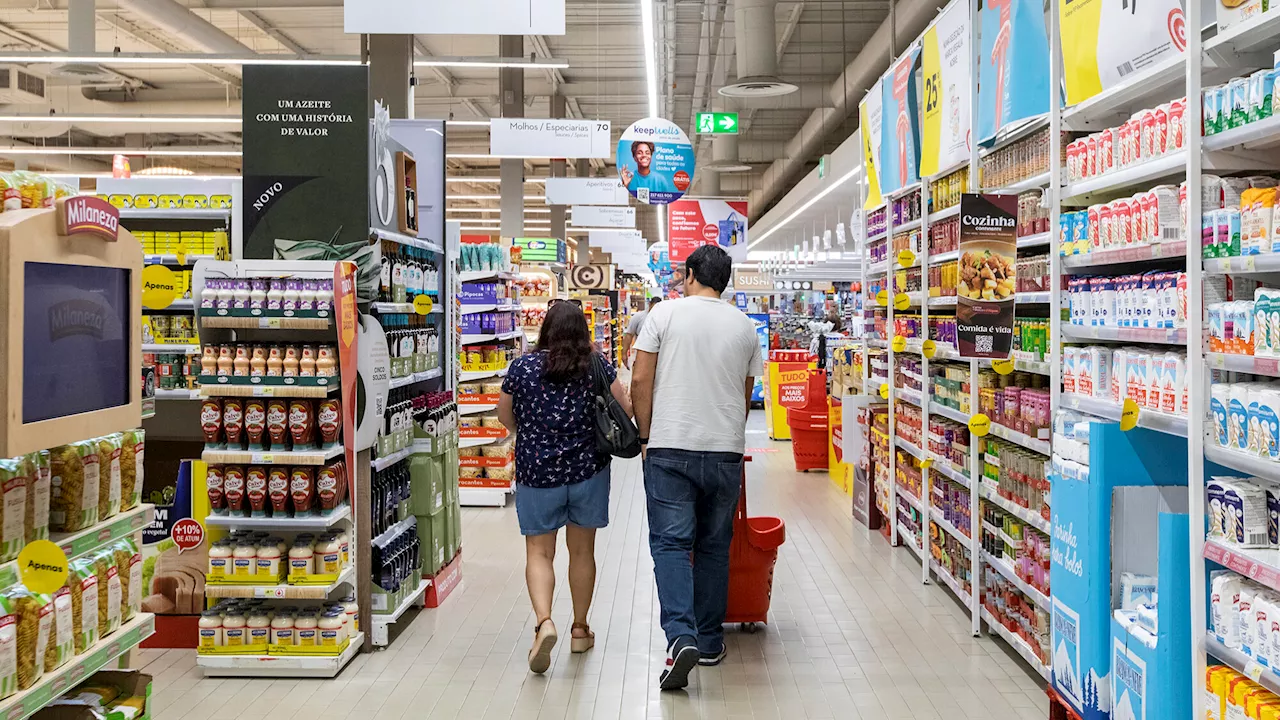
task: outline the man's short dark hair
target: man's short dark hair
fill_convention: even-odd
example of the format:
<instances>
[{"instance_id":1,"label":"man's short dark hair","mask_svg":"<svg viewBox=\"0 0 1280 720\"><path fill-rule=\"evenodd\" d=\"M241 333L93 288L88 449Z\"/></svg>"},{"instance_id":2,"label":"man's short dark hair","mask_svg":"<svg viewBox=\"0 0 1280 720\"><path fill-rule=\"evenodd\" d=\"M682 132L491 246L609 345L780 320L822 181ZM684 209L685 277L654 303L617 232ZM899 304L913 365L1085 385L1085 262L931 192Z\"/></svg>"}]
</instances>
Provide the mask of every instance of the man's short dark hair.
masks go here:
<instances>
[{"instance_id":1,"label":"man's short dark hair","mask_svg":"<svg viewBox=\"0 0 1280 720\"><path fill-rule=\"evenodd\" d=\"M631 146L630 151L634 159L636 151L639 146L647 146L651 155L655 152L655 146L653 142L647 141L634 141Z\"/></svg>"},{"instance_id":2,"label":"man's short dark hair","mask_svg":"<svg viewBox=\"0 0 1280 720\"><path fill-rule=\"evenodd\" d=\"M649 308L651 309L659 303L662 299L661 297L655 296L650 298L649 299Z\"/></svg>"},{"instance_id":3,"label":"man's short dark hair","mask_svg":"<svg viewBox=\"0 0 1280 720\"><path fill-rule=\"evenodd\" d=\"M716 245L703 245L690 254L686 261L686 267L689 274L701 284L712 289L716 292L722 294L730 282L732 271L732 260L726 251Z\"/></svg>"}]
</instances>

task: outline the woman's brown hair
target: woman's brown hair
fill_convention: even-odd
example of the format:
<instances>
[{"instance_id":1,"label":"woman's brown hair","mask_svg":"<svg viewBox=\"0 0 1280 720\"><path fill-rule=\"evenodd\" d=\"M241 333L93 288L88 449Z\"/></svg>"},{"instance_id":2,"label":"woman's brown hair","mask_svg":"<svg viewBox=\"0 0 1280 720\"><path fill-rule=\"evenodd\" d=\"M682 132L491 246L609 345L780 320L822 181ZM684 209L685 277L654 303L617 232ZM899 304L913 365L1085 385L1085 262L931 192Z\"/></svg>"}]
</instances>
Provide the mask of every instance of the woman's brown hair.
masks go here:
<instances>
[{"instance_id":1,"label":"woman's brown hair","mask_svg":"<svg viewBox=\"0 0 1280 720\"><path fill-rule=\"evenodd\" d=\"M547 352L543 378L555 383L564 383L586 376L591 366L592 345L584 312L571 302L559 302L549 307L543 322L536 347L536 351Z\"/></svg>"}]
</instances>

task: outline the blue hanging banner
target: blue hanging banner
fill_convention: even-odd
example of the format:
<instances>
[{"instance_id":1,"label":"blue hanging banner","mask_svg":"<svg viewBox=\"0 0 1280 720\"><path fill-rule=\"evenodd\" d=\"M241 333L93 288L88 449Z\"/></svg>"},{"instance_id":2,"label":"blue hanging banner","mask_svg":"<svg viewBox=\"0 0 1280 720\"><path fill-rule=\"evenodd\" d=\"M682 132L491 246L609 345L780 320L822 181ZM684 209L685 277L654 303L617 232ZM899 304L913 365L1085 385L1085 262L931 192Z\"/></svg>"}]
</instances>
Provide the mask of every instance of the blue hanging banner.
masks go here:
<instances>
[{"instance_id":1,"label":"blue hanging banner","mask_svg":"<svg viewBox=\"0 0 1280 720\"><path fill-rule=\"evenodd\" d=\"M883 116L881 127L880 160L878 166L882 193L893 192L918 180L920 153L920 112L914 68L920 54L920 45L917 43L907 50L891 67L889 72L881 81Z\"/></svg>"},{"instance_id":2,"label":"blue hanging banner","mask_svg":"<svg viewBox=\"0 0 1280 720\"><path fill-rule=\"evenodd\" d=\"M1049 112L1049 78L1044 69L1049 67L1049 49L1042 3L1036 0L985 0L980 12L981 44L979 57L978 134L981 144L989 143L1000 130L1011 123Z\"/></svg>"}]
</instances>

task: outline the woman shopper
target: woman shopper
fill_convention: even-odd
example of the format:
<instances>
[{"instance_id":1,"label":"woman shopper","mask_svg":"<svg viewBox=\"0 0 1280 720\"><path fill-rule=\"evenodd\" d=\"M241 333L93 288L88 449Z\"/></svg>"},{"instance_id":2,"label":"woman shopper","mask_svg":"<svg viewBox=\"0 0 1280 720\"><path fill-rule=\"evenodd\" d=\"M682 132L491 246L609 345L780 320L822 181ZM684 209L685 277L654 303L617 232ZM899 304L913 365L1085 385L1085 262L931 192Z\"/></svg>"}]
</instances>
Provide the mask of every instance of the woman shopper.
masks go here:
<instances>
[{"instance_id":1,"label":"woman shopper","mask_svg":"<svg viewBox=\"0 0 1280 720\"><path fill-rule=\"evenodd\" d=\"M582 309L568 301L550 304L534 351L514 361L503 384L497 410L500 421L516 434L516 508L520 530L526 541L526 583L536 619L533 645L529 652L529 668L539 674L549 669L551 652L559 636L550 618L555 579L554 562L558 530L565 526L569 561L569 582L574 612L570 643L573 653L585 652L595 644L587 619L596 576L594 549L596 530L607 525L610 484L610 455L597 453L594 427L596 372L602 372L611 393L630 415L631 405L613 367L592 349L589 330Z\"/></svg>"}]
</instances>

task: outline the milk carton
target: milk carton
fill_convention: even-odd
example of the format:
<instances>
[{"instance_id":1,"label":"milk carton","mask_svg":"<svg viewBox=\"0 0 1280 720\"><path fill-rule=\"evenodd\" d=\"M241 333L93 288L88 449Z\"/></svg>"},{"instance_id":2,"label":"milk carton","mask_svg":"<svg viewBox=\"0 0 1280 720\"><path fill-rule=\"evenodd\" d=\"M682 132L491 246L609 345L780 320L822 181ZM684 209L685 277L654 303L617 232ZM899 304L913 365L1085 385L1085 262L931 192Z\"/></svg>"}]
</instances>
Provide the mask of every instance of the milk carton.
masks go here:
<instances>
[{"instance_id":1,"label":"milk carton","mask_svg":"<svg viewBox=\"0 0 1280 720\"><path fill-rule=\"evenodd\" d=\"M1228 411L1228 448L1233 450L1246 451L1248 444L1247 432L1248 422L1248 387L1242 383L1230 385Z\"/></svg>"},{"instance_id":2,"label":"milk carton","mask_svg":"<svg viewBox=\"0 0 1280 720\"><path fill-rule=\"evenodd\" d=\"M1161 376L1163 384L1160 400L1161 402L1160 411L1171 414L1182 414L1186 412L1185 398L1186 388L1186 363L1183 357L1177 353L1168 353L1163 356Z\"/></svg>"},{"instance_id":3,"label":"milk carton","mask_svg":"<svg viewBox=\"0 0 1280 720\"><path fill-rule=\"evenodd\" d=\"M1062 376L1063 392L1075 393L1077 388L1076 375L1076 363L1079 350L1076 346L1067 346L1063 348L1062 370L1061 371Z\"/></svg>"},{"instance_id":4,"label":"milk carton","mask_svg":"<svg viewBox=\"0 0 1280 720\"><path fill-rule=\"evenodd\" d=\"M1216 383L1211 386L1211 394L1210 405L1212 429L1211 430L1213 439L1218 447L1229 448L1231 443L1229 412L1230 402L1230 384Z\"/></svg>"},{"instance_id":5,"label":"milk carton","mask_svg":"<svg viewBox=\"0 0 1280 720\"><path fill-rule=\"evenodd\" d=\"M1211 618L1213 632L1226 647L1240 648L1239 617L1239 596L1243 578L1226 570L1213 573L1211 577Z\"/></svg>"}]
</instances>

